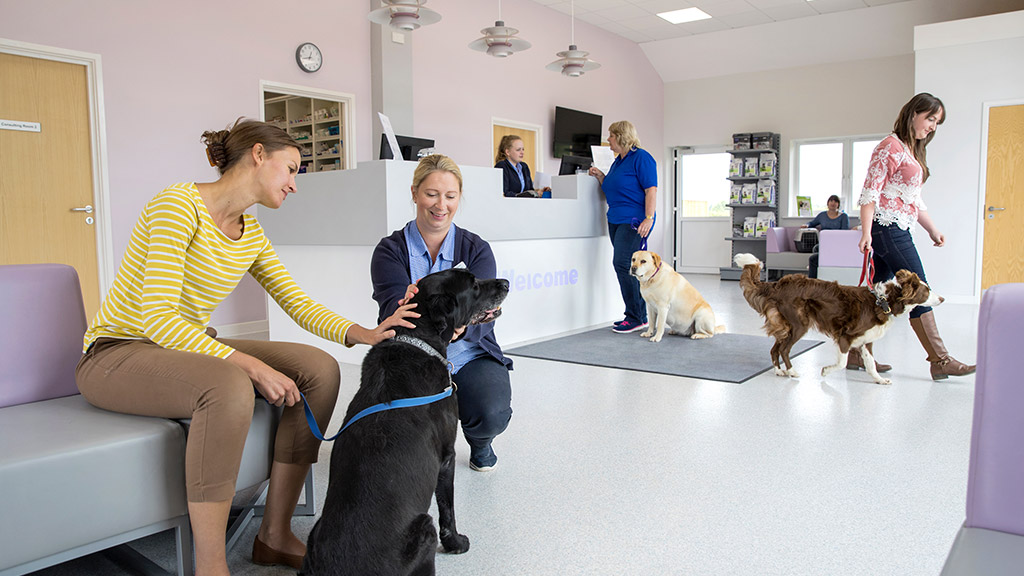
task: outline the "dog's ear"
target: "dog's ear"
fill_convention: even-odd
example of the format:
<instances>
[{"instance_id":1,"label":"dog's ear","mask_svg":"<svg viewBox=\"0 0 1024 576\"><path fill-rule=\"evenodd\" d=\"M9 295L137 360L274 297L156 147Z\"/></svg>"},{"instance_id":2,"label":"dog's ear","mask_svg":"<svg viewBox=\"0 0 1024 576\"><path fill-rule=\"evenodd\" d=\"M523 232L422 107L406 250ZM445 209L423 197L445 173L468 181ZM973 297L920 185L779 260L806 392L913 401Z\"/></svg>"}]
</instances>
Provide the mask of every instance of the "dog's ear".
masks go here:
<instances>
[{"instance_id":1,"label":"dog's ear","mask_svg":"<svg viewBox=\"0 0 1024 576\"><path fill-rule=\"evenodd\" d=\"M429 310L431 318L434 322L438 330L442 333L448 332L453 333L455 326L451 326L449 320L454 312L457 304L456 299L453 295L445 293L431 295L426 302L426 310Z\"/></svg>"},{"instance_id":2,"label":"dog's ear","mask_svg":"<svg viewBox=\"0 0 1024 576\"><path fill-rule=\"evenodd\" d=\"M660 268L662 261L661 257L656 253L652 252L649 254L651 254L653 265L655 269Z\"/></svg>"},{"instance_id":3,"label":"dog's ear","mask_svg":"<svg viewBox=\"0 0 1024 576\"><path fill-rule=\"evenodd\" d=\"M920 286L920 280L916 274L907 270L903 269L896 272L896 280L901 288L900 299L903 300L909 300L913 298L917 290Z\"/></svg>"}]
</instances>

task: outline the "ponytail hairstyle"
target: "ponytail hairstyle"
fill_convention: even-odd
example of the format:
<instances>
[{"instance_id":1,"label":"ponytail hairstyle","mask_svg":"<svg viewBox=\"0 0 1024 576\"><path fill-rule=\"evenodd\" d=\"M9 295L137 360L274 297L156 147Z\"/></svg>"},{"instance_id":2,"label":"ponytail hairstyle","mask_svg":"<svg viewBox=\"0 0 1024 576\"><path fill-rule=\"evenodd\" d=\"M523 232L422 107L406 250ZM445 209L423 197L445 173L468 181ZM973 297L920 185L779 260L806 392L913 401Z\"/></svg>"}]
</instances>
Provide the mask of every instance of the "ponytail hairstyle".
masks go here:
<instances>
[{"instance_id":1,"label":"ponytail hairstyle","mask_svg":"<svg viewBox=\"0 0 1024 576\"><path fill-rule=\"evenodd\" d=\"M496 164L507 158L506 150L512 146L515 141L523 139L517 135L510 134L502 137L501 141L500 141L495 159L495 164Z\"/></svg>"},{"instance_id":2,"label":"ponytail hairstyle","mask_svg":"<svg viewBox=\"0 0 1024 576\"><path fill-rule=\"evenodd\" d=\"M928 93L919 93L903 106L894 124L893 131L901 141L910 148L915 158L923 169L923 182L929 178L929 171L926 161L926 147L935 135L935 131L930 132L926 138L919 140L914 137L913 124L915 116L921 113L935 114L941 112L941 117L937 124L942 124L946 118L945 108L941 100Z\"/></svg>"},{"instance_id":3,"label":"ponytail hairstyle","mask_svg":"<svg viewBox=\"0 0 1024 576\"><path fill-rule=\"evenodd\" d=\"M291 146L301 151L300 145L284 130L278 127L261 121L239 118L229 129L215 131L207 131L202 134L201 140L206 146L207 156L211 166L216 166L221 176L234 166L257 144L262 144L268 154Z\"/></svg>"}]
</instances>

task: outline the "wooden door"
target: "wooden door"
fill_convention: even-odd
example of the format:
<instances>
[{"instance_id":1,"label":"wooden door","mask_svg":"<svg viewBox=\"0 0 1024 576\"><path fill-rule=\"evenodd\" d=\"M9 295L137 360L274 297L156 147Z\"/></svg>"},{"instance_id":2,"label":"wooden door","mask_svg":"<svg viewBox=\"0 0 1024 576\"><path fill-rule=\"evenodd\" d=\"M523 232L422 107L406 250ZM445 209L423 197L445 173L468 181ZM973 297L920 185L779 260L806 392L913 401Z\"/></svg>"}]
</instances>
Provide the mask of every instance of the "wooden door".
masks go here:
<instances>
[{"instance_id":1,"label":"wooden door","mask_svg":"<svg viewBox=\"0 0 1024 576\"><path fill-rule=\"evenodd\" d=\"M498 146L502 138L507 135L517 135L523 140L525 151L524 161L530 167L531 173L536 174L538 165L537 133L533 130L506 126L495 123L493 126L493 139L492 148L494 152L492 159L497 157Z\"/></svg>"},{"instance_id":2,"label":"wooden door","mask_svg":"<svg viewBox=\"0 0 1024 576\"><path fill-rule=\"evenodd\" d=\"M41 124L38 132L0 129L0 264L61 263L74 266L80 277L87 316L91 319L98 309L100 300L95 223L96 213L93 186L91 136L87 73L86 66L0 53L0 119ZM75 212L71 208L93 206L93 213Z\"/></svg>"},{"instance_id":3,"label":"wooden door","mask_svg":"<svg viewBox=\"0 0 1024 576\"><path fill-rule=\"evenodd\" d=\"M999 283L1024 282L1024 256L1020 250L1024 242L1024 176L1024 105L991 107L989 113L988 140L985 199L982 275L982 290Z\"/></svg>"}]
</instances>

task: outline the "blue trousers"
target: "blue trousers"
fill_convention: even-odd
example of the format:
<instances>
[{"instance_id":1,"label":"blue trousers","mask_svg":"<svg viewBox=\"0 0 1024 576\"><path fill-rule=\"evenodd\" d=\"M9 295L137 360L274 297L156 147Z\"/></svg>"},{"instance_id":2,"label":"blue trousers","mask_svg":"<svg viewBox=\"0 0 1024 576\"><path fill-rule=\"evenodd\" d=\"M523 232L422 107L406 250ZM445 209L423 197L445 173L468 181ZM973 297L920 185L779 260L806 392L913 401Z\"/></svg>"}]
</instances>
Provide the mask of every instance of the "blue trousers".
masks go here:
<instances>
[{"instance_id":1,"label":"blue trousers","mask_svg":"<svg viewBox=\"0 0 1024 576\"><path fill-rule=\"evenodd\" d=\"M614 224L609 221L608 225L610 238L613 246L613 265L620 289L621 296L625 305L624 317L627 321L640 324L647 323L647 314L646 305L641 295L638 280L630 275L630 267L632 254L636 251L641 249L643 238L633 229L629 223Z\"/></svg>"},{"instance_id":2,"label":"blue trousers","mask_svg":"<svg viewBox=\"0 0 1024 576\"><path fill-rule=\"evenodd\" d=\"M905 269L915 273L923 282L927 282L924 270L911 233L900 228L896 224L884 225L874 222L871 229L873 256L872 261L875 269L873 282L878 283L886 281L894 277L897 271ZM910 311L910 318L917 318L933 309L929 307L919 306Z\"/></svg>"},{"instance_id":3,"label":"blue trousers","mask_svg":"<svg viewBox=\"0 0 1024 576\"><path fill-rule=\"evenodd\" d=\"M459 415L464 435L474 453L487 450L492 440L506 429L512 416L511 399L511 389L509 371L502 363L489 355L476 358L465 365L452 377L458 389L456 393L459 409Z\"/></svg>"}]
</instances>

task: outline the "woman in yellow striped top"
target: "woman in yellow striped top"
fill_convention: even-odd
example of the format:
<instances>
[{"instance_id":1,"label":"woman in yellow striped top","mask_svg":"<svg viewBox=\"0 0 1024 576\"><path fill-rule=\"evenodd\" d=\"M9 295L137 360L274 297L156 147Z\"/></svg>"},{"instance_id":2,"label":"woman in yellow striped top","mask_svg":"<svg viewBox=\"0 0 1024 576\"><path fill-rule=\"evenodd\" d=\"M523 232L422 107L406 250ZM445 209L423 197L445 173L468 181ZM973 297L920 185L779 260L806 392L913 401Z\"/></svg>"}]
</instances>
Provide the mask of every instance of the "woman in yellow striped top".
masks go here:
<instances>
[{"instance_id":1,"label":"woman in yellow striped top","mask_svg":"<svg viewBox=\"0 0 1024 576\"><path fill-rule=\"evenodd\" d=\"M294 179L300 164L299 146L284 130L261 122L240 120L229 130L203 133L209 159L222 175L216 182L175 184L157 195L141 212L114 283L85 336L84 355L75 375L82 394L95 406L120 412L172 418L193 418L186 445L186 479L189 511L195 542L197 576L228 574L223 540L243 447L253 412L254 390L275 406L285 406L277 434L265 515L254 545L253 560L263 564L287 564L299 570L306 546L291 533L291 516L310 465L316 461L319 444L306 427L299 391L303 391L319 423L330 421L340 385L340 370L334 358L315 347L293 343L219 339L207 325L214 310L248 271L299 325L318 336L346 345L373 344L394 336L394 325L412 326L407 319L419 316L405 305L374 329L366 329L328 310L304 294L285 270L255 217L244 212L255 204L277 209L296 188Z\"/></svg>"}]
</instances>

